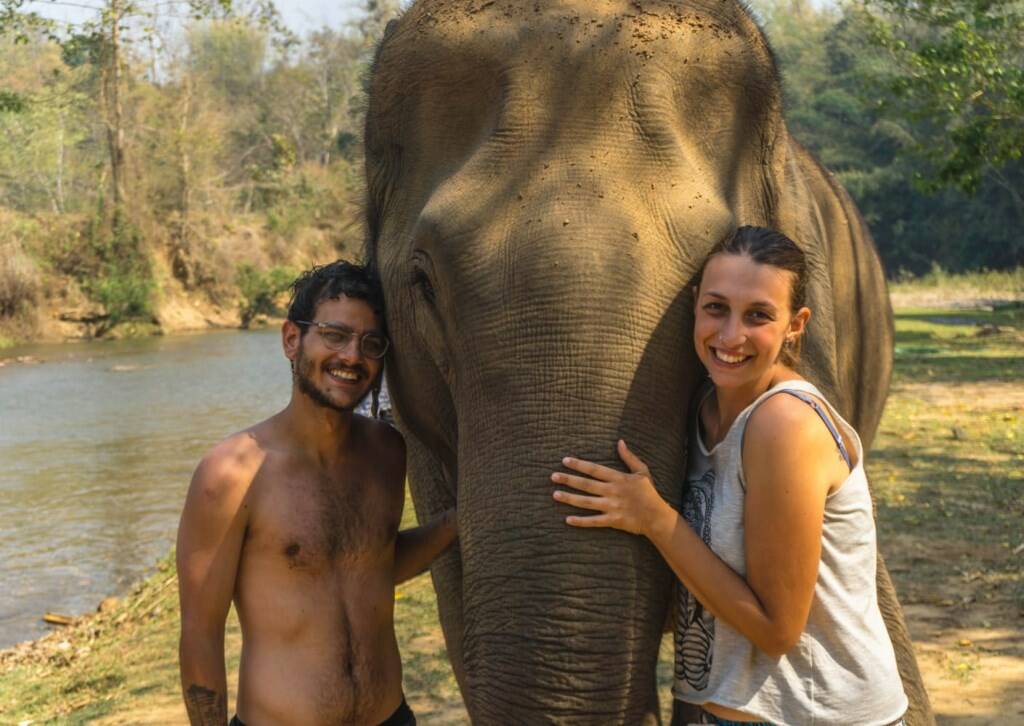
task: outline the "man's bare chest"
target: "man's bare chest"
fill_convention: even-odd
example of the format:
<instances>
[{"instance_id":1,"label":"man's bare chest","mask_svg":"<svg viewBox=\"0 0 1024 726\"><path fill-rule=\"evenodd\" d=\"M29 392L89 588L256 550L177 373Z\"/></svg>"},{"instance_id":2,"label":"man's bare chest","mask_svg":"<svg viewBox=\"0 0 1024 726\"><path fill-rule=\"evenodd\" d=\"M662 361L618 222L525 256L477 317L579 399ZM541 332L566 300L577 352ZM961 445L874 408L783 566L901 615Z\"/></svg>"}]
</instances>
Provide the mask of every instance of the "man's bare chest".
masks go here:
<instances>
[{"instance_id":1,"label":"man's bare chest","mask_svg":"<svg viewBox=\"0 0 1024 726\"><path fill-rule=\"evenodd\" d=\"M281 562L293 570L319 571L328 566L378 560L382 557L390 558L400 519L400 503L384 489L383 483L368 476L353 475L345 477L278 475L274 481L261 481L250 514L243 556Z\"/></svg>"}]
</instances>

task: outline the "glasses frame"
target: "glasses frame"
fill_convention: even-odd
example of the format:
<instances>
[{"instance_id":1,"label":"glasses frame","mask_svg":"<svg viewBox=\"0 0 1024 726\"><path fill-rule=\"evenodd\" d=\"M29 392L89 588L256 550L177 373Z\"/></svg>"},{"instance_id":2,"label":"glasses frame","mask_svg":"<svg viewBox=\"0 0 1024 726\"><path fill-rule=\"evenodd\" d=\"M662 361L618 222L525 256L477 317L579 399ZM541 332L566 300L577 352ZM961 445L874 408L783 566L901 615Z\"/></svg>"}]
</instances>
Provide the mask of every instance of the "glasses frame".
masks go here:
<instances>
[{"instance_id":1,"label":"glasses frame","mask_svg":"<svg viewBox=\"0 0 1024 726\"><path fill-rule=\"evenodd\" d=\"M358 349L361 355L374 360L380 360L384 358L390 348L390 339L381 333L367 332L359 335L353 331L346 330L333 323L318 321L295 320L294 323L299 325L314 326L318 329L322 341L327 348L337 352L345 349L354 336L358 341ZM371 355L364 350L364 341L369 335L384 340L384 347L382 353L378 356ZM325 329L338 333L345 334L349 336L340 348L333 347L324 339L321 333Z\"/></svg>"}]
</instances>

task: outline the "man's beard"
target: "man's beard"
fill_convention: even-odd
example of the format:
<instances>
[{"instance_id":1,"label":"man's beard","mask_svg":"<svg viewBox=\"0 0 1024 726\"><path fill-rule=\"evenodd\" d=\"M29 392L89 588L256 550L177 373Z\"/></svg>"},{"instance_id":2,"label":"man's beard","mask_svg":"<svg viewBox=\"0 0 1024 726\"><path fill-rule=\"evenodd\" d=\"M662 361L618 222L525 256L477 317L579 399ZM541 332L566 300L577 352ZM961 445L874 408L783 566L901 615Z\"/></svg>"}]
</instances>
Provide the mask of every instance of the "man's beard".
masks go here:
<instances>
[{"instance_id":1,"label":"man's beard","mask_svg":"<svg viewBox=\"0 0 1024 726\"><path fill-rule=\"evenodd\" d=\"M371 392L372 386L357 400L348 406L337 403L329 398L323 391L316 387L312 379L313 363L304 354L300 345L293 372L293 378L300 391L308 397L314 404L342 413L354 411L358 406Z\"/></svg>"}]
</instances>

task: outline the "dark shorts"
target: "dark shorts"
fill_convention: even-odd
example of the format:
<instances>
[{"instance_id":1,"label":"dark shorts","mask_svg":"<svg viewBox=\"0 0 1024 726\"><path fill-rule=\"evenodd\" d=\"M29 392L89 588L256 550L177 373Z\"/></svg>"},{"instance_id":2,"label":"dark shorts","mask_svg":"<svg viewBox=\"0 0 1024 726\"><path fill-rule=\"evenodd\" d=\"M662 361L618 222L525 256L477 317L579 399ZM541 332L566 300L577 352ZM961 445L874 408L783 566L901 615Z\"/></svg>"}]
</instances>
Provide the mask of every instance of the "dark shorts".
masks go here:
<instances>
[{"instance_id":1,"label":"dark shorts","mask_svg":"<svg viewBox=\"0 0 1024 726\"><path fill-rule=\"evenodd\" d=\"M408 705L404 698L402 702L392 715L379 725L382 726L416 726L417 721L414 714ZM246 726L235 714L229 723L229 726Z\"/></svg>"},{"instance_id":2,"label":"dark shorts","mask_svg":"<svg viewBox=\"0 0 1024 726\"><path fill-rule=\"evenodd\" d=\"M719 726L774 726L767 722L738 722L720 718L706 711L699 706L678 700L673 700L673 706L671 726L688 726L692 724L709 724Z\"/></svg>"}]
</instances>

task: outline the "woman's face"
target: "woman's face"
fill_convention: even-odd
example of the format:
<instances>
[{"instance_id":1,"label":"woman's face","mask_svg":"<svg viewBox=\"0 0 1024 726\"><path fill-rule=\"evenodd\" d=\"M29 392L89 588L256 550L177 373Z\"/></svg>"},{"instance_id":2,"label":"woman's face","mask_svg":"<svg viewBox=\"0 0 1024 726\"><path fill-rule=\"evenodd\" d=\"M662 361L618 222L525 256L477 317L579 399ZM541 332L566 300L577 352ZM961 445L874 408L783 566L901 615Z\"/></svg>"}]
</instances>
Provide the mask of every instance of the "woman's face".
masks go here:
<instances>
[{"instance_id":1,"label":"woman's face","mask_svg":"<svg viewBox=\"0 0 1024 726\"><path fill-rule=\"evenodd\" d=\"M694 338L695 349L717 388L758 389L767 386L776 371L780 350L788 337L794 341L802 332L811 312L804 307L794 314L791 310L791 290L794 274L786 270L756 263L747 255L718 254L708 261L696 296Z\"/></svg>"}]
</instances>

